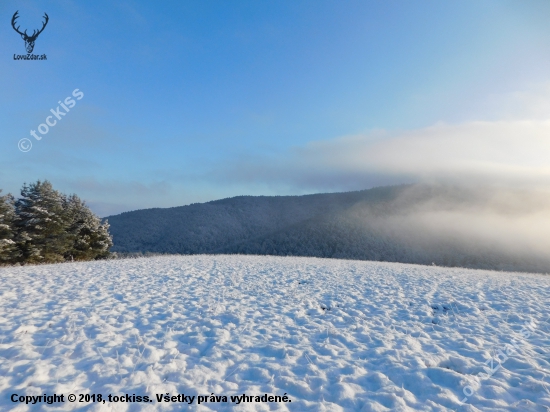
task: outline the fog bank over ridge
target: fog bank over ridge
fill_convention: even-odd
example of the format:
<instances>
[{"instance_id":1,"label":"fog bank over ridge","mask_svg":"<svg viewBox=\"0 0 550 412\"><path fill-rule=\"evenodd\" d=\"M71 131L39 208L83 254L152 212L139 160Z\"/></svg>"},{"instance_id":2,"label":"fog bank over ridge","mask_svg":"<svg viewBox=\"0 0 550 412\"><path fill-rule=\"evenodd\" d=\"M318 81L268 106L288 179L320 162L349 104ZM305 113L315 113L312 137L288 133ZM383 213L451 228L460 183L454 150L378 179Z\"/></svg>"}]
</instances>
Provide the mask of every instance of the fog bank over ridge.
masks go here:
<instances>
[{"instance_id":1,"label":"fog bank over ridge","mask_svg":"<svg viewBox=\"0 0 550 412\"><path fill-rule=\"evenodd\" d=\"M313 193L353 191L382 186L413 183L493 187L535 190L550 190L550 167L547 161L550 157L550 120L538 118L485 121L471 121L453 124L440 122L424 128L404 130L375 129L360 133L321 140L268 151L238 150L222 163L211 156L194 159L192 172L164 164L155 169L154 178L139 178L135 175L131 181L90 177L65 176L61 179L51 179L55 184L67 192L78 192L87 200L98 215L107 216L130 210L188 204L241 195L299 195ZM546 100L550 108L550 94Z\"/></svg>"},{"instance_id":2,"label":"fog bank over ridge","mask_svg":"<svg viewBox=\"0 0 550 412\"><path fill-rule=\"evenodd\" d=\"M415 185L404 190L394 201L395 209L391 211L376 211L365 203L357 205L347 212L351 221L366 230L370 227L387 236L391 234L403 244L412 247L427 249L439 248L443 245L467 251L473 255L479 255L481 250L488 254L507 255L520 260L531 259L542 262L550 262L550 192L542 189L517 189L474 186L435 186Z\"/></svg>"},{"instance_id":3,"label":"fog bank over ridge","mask_svg":"<svg viewBox=\"0 0 550 412\"><path fill-rule=\"evenodd\" d=\"M520 189L457 185L416 184L376 188L364 191L297 196L244 196L174 208L142 210L109 217L116 251L194 254L201 253L234 253L309 256L401 262L505 270L550 272L550 192L542 189Z\"/></svg>"}]
</instances>

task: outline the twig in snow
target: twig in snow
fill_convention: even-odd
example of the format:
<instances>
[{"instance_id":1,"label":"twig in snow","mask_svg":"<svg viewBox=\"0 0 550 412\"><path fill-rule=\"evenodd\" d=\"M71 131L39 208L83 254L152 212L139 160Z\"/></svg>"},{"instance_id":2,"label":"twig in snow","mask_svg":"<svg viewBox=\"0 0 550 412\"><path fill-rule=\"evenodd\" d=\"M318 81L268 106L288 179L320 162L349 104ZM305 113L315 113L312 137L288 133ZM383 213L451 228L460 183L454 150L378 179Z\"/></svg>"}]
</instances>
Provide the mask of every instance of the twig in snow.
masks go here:
<instances>
[{"instance_id":1,"label":"twig in snow","mask_svg":"<svg viewBox=\"0 0 550 412\"><path fill-rule=\"evenodd\" d=\"M49 338L46 344L42 353L42 355L43 355L45 351L48 347L48 345L50 341L50 340Z\"/></svg>"}]
</instances>

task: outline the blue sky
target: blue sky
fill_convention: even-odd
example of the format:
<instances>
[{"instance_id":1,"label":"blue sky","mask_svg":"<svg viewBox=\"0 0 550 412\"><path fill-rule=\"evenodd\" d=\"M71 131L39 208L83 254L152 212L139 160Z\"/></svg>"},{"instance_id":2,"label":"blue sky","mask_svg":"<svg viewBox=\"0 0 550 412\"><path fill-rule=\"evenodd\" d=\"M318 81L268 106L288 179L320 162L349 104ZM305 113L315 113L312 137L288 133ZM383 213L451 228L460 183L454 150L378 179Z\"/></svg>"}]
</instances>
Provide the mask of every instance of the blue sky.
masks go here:
<instances>
[{"instance_id":1,"label":"blue sky","mask_svg":"<svg viewBox=\"0 0 550 412\"><path fill-rule=\"evenodd\" d=\"M422 180L455 179L484 180L491 183L544 184L548 178L550 87L550 3L546 1L203 1L167 2L123 1L3 1L0 5L0 90L0 189L17 194L23 183L47 178L62 192L80 194L100 216L148 207L169 207L237 195L281 195L362 189L379 185ZM47 61L14 61L13 54L25 54L23 39L10 27L11 16L18 9L20 28L39 29L44 11L51 19L36 41L34 54L47 54ZM30 135L75 88L85 95L39 142ZM21 138L30 138L33 148L23 154L16 145Z\"/></svg>"}]
</instances>

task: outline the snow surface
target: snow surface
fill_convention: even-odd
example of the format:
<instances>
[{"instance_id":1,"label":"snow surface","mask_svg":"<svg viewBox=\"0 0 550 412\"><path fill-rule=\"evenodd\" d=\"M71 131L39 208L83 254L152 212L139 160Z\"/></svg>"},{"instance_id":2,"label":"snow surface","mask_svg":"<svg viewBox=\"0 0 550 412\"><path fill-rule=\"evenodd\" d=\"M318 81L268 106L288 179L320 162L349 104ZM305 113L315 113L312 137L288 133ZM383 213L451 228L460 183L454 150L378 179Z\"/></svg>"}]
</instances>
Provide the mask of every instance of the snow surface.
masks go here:
<instances>
[{"instance_id":1,"label":"snow surface","mask_svg":"<svg viewBox=\"0 0 550 412\"><path fill-rule=\"evenodd\" d=\"M109 410L362 411L479 411L550 411L550 276L398 264L306 258L239 256L182 256L147 258L0 269L0 410ZM153 403L70 403L26 405L9 401L13 393L20 395L64 394L149 395ZM228 395L228 403L158 403L154 394ZM231 403L229 395L289 395L291 403ZM478 376L489 359L494 359L493 369L483 377ZM513 339L516 352L505 355Z\"/></svg>"}]
</instances>

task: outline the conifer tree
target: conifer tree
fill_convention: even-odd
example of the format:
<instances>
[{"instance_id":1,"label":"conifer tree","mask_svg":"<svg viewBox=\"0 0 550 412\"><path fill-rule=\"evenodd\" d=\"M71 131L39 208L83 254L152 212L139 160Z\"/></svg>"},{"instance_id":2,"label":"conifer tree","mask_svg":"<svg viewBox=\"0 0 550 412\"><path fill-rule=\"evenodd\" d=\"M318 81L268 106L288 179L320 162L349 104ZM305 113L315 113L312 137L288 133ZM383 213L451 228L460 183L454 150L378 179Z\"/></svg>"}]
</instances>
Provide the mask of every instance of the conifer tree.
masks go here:
<instances>
[{"instance_id":1,"label":"conifer tree","mask_svg":"<svg viewBox=\"0 0 550 412\"><path fill-rule=\"evenodd\" d=\"M89 260L109 257L109 250L112 245L112 239L108 232L109 226L107 222L102 223L100 219L96 216L78 196L73 194L66 199L65 206L65 213L68 224L67 232L69 237L70 245L65 254L66 260Z\"/></svg>"},{"instance_id":2,"label":"conifer tree","mask_svg":"<svg viewBox=\"0 0 550 412\"><path fill-rule=\"evenodd\" d=\"M64 196L53 188L49 181L38 181L29 185L24 184L21 193L21 198L17 200L15 204L17 216L16 224L17 232L16 241L21 254L20 259L26 263L57 262L62 262L69 246L69 237L66 231L68 225L66 216Z\"/></svg>"},{"instance_id":3,"label":"conifer tree","mask_svg":"<svg viewBox=\"0 0 550 412\"><path fill-rule=\"evenodd\" d=\"M14 233L15 211L13 195L8 194L4 196L0 196L0 265L14 262L18 256L18 251L14 239L15 235Z\"/></svg>"}]
</instances>

